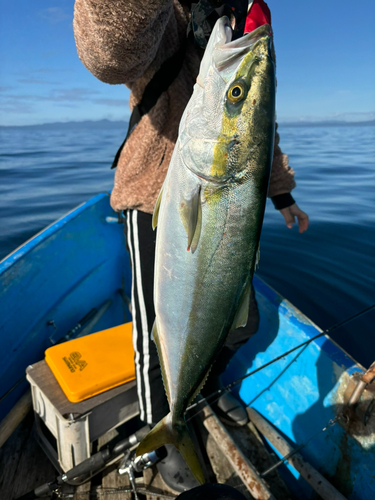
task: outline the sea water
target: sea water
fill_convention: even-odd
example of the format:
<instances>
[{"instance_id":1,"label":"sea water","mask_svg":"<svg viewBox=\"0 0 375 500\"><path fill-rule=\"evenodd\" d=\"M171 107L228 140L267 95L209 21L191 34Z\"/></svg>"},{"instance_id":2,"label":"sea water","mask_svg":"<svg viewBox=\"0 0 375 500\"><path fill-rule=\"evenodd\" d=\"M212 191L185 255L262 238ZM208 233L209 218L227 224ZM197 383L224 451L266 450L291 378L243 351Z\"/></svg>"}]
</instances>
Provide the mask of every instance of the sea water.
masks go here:
<instances>
[{"instance_id":1,"label":"sea water","mask_svg":"<svg viewBox=\"0 0 375 500\"><path fill-rule=\"evenodd\" d=\"M297 203L310 216L310 227L306 233L299 234L297 228L288 229L280 213L268 201L261 241L261 256L258 275L290 301L319 326L326 329L375 303L375 126L295 127L280 125L281 149L289 155L290 165L295 170L297 186L292 193ZM114 172L109 169L114 156L126 133L126 127L113 129L82 129L73 125L69 128L0 128L0 259L48 225L97 193L111 190ZM366 367L375 359L375 309L359 318L333 331L331 335L345 350Z\"/></svg>"}]
</instances>

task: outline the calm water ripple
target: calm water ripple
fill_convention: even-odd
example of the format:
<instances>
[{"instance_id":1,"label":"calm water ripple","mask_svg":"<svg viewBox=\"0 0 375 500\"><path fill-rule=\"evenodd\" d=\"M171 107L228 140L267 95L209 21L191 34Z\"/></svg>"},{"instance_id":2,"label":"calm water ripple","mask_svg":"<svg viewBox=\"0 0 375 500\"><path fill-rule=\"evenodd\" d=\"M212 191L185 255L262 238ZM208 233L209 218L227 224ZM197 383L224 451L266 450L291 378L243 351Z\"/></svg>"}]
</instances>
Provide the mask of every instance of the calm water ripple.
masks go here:
<instances>
[{"instance_id":1,"label":"calm water ripple","mask_svg":"<svg viewBox=\"0 0 375 500\"><path fill-rule=\"evenodd\" d=\"M278 212L268 202L261 242L261 257L259 275L322 328L326 328L352 315L375 302L375 127L313 127L305 128L280 126L281 148L289 154L291 166L296 170L297 187L293 192L296 202L310 215L310 229L301 236L295 228L288 230ZM94 195L112 188L114 172L109 169L114 156L125 134L125 129L85 130L73 128L69 130L0 129L0 259L5 256L44 227ZM375 359L374 338L375 310L336 331L332 337L362 364L368 365Z\"/></svg>"}]
</instances>

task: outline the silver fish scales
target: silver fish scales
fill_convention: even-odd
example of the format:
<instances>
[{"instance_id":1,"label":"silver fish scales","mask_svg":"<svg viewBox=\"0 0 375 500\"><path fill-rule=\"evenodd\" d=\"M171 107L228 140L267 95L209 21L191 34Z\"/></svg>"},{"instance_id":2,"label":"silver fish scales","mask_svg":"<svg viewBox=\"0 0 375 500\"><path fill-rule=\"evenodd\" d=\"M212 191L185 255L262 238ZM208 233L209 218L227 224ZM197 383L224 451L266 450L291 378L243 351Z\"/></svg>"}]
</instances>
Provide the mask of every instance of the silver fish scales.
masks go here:
<instances>
[{"instance_id":1,"label":"silver fish scales","mask_svg":"<svg viewBox=\"0 0 375 500\"><path fill-rule=\"evenodd\" d=\"M238 40L232 41L229 20L224 17L217 21L204 54L194 91L180 122L179 135L164 184L155 207L153 224L158 226L156 247L154 297L156 316L153 333L158 350L165 388L170 406L170 413L154 427L138 447L137 454L148 452L168 443L176 445L199 482L204 482L203 474L184 420L184 413L189 403L199 391L229 332L246 324L252 279L258 251L272 160L275 128L275 72L271 54L270 26L265 25Z\"/></svg>"}]
</instances>

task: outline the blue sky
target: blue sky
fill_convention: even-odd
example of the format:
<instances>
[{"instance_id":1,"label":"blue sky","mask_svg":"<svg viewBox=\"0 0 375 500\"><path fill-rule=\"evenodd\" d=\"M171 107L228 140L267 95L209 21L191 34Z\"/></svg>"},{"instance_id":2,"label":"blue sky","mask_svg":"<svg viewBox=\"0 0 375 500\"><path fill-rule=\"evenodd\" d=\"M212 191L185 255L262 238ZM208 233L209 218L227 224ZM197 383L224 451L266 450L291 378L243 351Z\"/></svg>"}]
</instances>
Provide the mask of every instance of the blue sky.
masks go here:
<instances>
[{"instance_id":1,"label":"blue sky","mask_svg":"<svg viewBox=\"0 0 375 500\"><path fill-rule=\"evenodd\" d=\"M342 118L352 120L375 119L375 4L373 0L364 0L360 2L316 0L269 0L268 4L272 12L277 58L277 74L278 82L277 109L279 121L310 119ZM122 85L110 86L99 81L89 73L78 59L72 29L74 0L18 0L14 2L0 0L0 125L23 125L58 121L110 119L115 120L127 118L129 91Z\"/></svg>"}]
</instances>

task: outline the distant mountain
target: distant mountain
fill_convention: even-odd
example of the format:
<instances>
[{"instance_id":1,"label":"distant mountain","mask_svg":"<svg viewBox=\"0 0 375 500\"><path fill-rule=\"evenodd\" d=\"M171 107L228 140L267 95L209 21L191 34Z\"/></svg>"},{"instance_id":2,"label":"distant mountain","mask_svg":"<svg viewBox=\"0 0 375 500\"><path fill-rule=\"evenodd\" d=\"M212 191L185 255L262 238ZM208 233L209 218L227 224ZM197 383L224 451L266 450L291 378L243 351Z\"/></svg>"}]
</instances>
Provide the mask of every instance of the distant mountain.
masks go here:
<instances>
[{"instance_id":1,"label":"distant mountain","mask_svg":"<svg viewBox=\"0 0 375 500\"><path fill-rule=\"evenodd\" d=\"M111 121L106 119L94 121L90 120L82 121L60 122L49 123L32 125L16 126L0 126L0 128L25 129L52 130L81 129L117 129L121 128L125 131L127 130L128 122L126 121Z\"/></svg>"},{"instance_id":2,"label":"distant mountain","mask_svg":"<svg viewBox=\"0 0 375 500\"><path fill-rule=\"evenodd\" d=\"M33 125L15 126L0 126L0 129L10 128L15 129L30 129L47 130L86 129L121 129L126 131L128 126L128 121L111 121L107 119L94 121L90 120L82 121L60 122L49 123ZM326 127L361 126L375 126L375 120L363 121L326 120L328 121L311 121L279 122L279 125L283 127Z\"/></svg>"},{"instance_id":3,"label":"distant mountain","mask_svg":"<svg viewBox=\"0 0 375 500\"><path fill-rule=\"evenodd\" d=\"M279 125L283 127L334 127L338 127L351 126L349 127L358 126L375 126L375 120L363 121L356 121L350 122L352 121L332 120L325 121L307 121L285 122L279 122Z\"/></svg>"}]
</instances>

